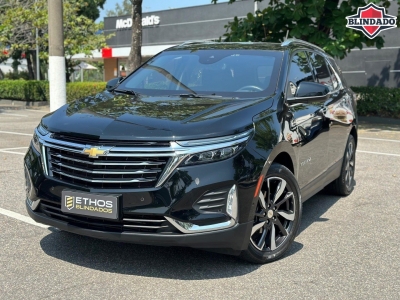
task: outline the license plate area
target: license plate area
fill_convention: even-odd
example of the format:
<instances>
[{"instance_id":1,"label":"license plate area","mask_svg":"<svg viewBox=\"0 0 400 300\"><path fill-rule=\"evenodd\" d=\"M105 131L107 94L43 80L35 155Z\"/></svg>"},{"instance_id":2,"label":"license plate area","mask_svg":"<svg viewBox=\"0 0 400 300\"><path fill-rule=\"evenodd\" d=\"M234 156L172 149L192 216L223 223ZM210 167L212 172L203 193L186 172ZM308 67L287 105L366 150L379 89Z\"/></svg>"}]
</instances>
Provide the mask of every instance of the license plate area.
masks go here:
<instances>
[{"instance_id":1,"label":"license plate area","mask_svg":"<svg viewBox=\"0 0 400 300\"><path fill-rule=\"evenodd\" d=\"M119 216L119 195L101 194L81 192L80 191L62 190L61 206L61 210L63 213L100 218L106 219L117 220Z\"/></svg>"}]
</instances>

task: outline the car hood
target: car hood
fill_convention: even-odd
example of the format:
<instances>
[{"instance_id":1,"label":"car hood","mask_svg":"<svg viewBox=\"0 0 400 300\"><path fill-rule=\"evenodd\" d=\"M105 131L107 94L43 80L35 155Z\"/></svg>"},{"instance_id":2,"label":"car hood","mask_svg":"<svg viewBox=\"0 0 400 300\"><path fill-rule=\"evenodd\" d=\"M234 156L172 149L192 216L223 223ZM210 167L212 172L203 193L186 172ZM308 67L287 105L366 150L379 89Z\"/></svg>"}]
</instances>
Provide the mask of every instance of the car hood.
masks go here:
<instances>
[{"instance_id":1,"label":"car hood","mask_svg":"<svg viewBox=\"0 0 400 300\"><path fill-rule=\"evenodd\" d=\"M256 114L271 107L273 101L272 97L268 98L246 99L235 100L224 98L182 98L178 96L171 97L149 96L117 95L107 92L103 92L71 103L46 116L42 120L42 125L51 132L84 138L104 140L182 140L215 137L237 133L252 127L252 117Z\"/></svg>"}]
</instances>

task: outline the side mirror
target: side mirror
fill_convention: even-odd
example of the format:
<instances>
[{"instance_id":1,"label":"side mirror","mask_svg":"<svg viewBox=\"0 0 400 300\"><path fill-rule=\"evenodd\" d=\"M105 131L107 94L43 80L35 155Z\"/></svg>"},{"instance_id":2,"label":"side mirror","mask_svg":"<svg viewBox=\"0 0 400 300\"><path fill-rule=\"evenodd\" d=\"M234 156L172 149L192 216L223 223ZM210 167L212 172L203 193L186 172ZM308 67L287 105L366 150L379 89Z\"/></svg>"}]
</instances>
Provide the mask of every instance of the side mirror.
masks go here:
<instances>
[{"instance_id":1,"label":"side mirror","mask_svg":"<svg viewBox=\"0 0 400 300\"><path fill-rule=\"evenodd\" d=\"M294 98L288 98L287 101L289 103L305 103L319 101L324 101L328 98L330 91L328 87L322 84L317 83L313 82L309 82L303 81L298 85L295 96Z\"/></svg>"},{"instance_id":2,"label":"side mirror","mask_svg":"<svg viewBox=\"0 0 400 300\"><path fill-rule=\"evenodd\" d=\"M111 91L126 77L117 77L119 78L114 78L108 81L106 85L106 89L107 91Z\"/></svg>"}]
</instances>

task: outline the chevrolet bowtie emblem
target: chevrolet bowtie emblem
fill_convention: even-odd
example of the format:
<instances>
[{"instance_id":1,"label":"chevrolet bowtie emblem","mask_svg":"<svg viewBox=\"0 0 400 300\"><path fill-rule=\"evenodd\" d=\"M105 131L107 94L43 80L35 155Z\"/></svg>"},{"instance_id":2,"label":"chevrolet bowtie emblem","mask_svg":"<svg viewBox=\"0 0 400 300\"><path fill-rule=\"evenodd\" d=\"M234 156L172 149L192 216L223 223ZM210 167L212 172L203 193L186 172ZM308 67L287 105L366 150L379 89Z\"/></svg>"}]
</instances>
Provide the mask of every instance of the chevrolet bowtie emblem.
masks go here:
<instances>
[{"instance_id":1,"label":"chevrolet bowtie emblem","mask_svg":"<svg viewBox=\"0 0 400 300\"><path fill-rule=\"evenodd\" d=\"M100 156L105 156L108 154L112 147L86 147L83 151L83 153L89 155L89 157L93 158L97 158Z\"/></svg>"}]
</instances>

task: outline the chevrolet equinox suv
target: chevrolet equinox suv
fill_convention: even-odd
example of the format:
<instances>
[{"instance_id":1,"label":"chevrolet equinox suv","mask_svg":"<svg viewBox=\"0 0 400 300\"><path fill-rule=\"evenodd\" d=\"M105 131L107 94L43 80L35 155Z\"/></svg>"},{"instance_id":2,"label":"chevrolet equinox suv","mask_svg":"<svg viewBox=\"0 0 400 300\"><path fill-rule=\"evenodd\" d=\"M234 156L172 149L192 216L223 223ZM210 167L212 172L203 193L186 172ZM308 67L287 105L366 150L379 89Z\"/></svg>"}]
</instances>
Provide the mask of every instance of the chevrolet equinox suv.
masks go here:
<instances>
[{"instance_id":1,"label":"chevrolet equinox suv","mask_svg":"<svg viewBox=\"0 0 400 300\"><path fill-rule=\"evenodd\" d=\"M303 202L327 186L332 193L345 196L352 192L354 185L355 155L357 140L357 121L355 96L346 84L336 62L321 49L304 41L291 39L281 43L233 43L187 42L164 51L152 58L124 79L114 79L108 82L107 91L72 102L45 116L35 130L31 145L24 159L28 213L34 220L69 232L102 239L160 246L186 246L237 255L251 262L266 263L282 257L292 243L299 229Z\"/></svg>"}]
</instances>

